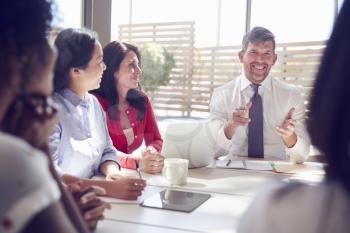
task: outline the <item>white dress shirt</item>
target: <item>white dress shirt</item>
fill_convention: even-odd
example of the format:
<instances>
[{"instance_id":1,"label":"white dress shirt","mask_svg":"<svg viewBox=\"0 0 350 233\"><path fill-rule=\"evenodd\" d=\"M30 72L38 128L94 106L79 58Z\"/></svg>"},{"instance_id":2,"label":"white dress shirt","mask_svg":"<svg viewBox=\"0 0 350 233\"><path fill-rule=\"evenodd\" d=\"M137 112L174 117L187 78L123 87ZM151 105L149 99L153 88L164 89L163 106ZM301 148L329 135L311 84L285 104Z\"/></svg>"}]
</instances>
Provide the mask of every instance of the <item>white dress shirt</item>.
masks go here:
<instances>
[{"instance_id":1,"label":"white dress shirt","mask_svg":"<svg viewBox=\"0 0 350 233\"><path fill-rule=\"evenodd\" d=\"M305 128L305 108L302 96L296 87L285 83L269 76L260 84L259 93L262 98L263 107L264 153L265 158L287 160L289 155L291 160L297 162L301 162L305 161L309 152L310 142L308 135ZM229 152L230 155L239 156L247 156L248 152L248 127L241 126L237 127L231 140L227 139L224 132L224 126L235 110L249 102L254 92L251 86L251 82L242 74L237 78L222 86L215 89L212 96L210 104L210 116L212 120L217 120L221 123L216 142L217 146L218 155ZM275 132L276 126L281 124L289 111L292 107L296 108L291 118L296 119L295 132L297 136L297 143L291 148L286 148L281 137Z\"/></svg>"}]
</instances>

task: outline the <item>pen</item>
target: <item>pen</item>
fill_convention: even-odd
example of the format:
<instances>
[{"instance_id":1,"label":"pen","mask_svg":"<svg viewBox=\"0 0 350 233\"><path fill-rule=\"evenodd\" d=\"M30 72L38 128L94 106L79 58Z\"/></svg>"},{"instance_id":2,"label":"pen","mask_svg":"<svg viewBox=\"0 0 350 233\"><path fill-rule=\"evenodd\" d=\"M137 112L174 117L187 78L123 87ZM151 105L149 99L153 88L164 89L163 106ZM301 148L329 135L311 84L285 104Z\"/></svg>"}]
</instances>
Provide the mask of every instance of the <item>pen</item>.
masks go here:
<instances>
[{"instance_id":1,"label":"pen","mask_svg":"<svg viewBox=\"0 0 350 233\"><path fill-rule=\"evenodd\" d=\"M226 168L227 167L230 165L231 161L231 160L230 158L226 164Z\"/></svg>"},{"instance_id":2,"label":"pen","mask_svg":"<svg viewBox=\"0 0 350 233\"><path fill-rule=\"evenodd\" d=\"M246 162L246 160L242 160L242 162L244 169L248 169Z\"/></svg>"},{"instance_id":3,"label":"pen","mask_svg":"<svg viewBox=\"0 0 350 233\"><path fill-rule=\"evenodd\" d=\"M138 174L140 179L142 179L141 173L139 167L139 163L136 161L135 160L136 170Z\"/></svg>"}]
</instances>

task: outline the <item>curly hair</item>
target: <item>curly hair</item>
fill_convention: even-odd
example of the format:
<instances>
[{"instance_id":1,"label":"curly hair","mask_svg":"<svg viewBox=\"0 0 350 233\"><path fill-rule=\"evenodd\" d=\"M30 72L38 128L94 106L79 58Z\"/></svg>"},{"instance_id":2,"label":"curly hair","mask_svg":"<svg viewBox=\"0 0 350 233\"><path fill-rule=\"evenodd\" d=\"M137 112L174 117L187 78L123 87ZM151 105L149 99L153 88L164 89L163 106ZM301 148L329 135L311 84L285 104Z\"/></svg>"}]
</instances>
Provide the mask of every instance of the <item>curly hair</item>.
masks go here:
<instances>
[{"instance_id":1,"label":"curly hair","mask_svg":"<svg viewBox=\"0 0 350 233\"><path fill-rule=\"evenodd\" d=\"M52 9L53 4L52 4L51 0L14 0L10 1L0 1L0 70L0 81L5 84L8 84L14 72L11 67L13 60L19 63L19 70L22 77L20 85L22 87L32 80L28 77L32 77L36 73L34 64L32 63L37 62L46 66L49 46L47 39L47 35L51 27L51 22L53 18Z\"/></svg>"}]
</instances>

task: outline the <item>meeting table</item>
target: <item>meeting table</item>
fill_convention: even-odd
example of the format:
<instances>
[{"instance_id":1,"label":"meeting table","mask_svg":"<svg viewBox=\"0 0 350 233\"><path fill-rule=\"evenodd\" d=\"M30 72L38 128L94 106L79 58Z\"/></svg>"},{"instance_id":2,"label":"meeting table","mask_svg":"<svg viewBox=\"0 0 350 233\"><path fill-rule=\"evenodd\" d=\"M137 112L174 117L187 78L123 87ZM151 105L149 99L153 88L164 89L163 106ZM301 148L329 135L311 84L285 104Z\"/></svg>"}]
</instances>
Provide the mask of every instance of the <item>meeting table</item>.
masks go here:
<instances>
[{"instance_id":1,"label":"meeting table","mask_svg":"<svg viewBox=\"0 0 350 233\"><path fill-rule=\"evenodd\" d=\"M217 168L213 165L206 167L189 169L187 181L186 185L170 185L165 178L161 174L153 175L142 173L143 178L147 181L147 185L142 195L135 201L128 201L110 198L104 198L105 201L109 202L113 207L105 212L105 219L100 222L97 227L96 232L101 233L125 233L123 232L162 233L198 232L205 233L232 233L236 232L239 220L242 215L255 196L263 189L278 182L287 182L301 181L313 185L321 182L324 176L323 165L318 163L310 162L299 166L293 166L293 169L286 169L289 165L285 167L281 166L282 171L267 171L244 169L231 169ZM190 213L145 207L139 204L164 190L178 190L182 191L209 194L210 198ZM125 171L131 173L136 171Z\"/></svg>"}]
</instances>

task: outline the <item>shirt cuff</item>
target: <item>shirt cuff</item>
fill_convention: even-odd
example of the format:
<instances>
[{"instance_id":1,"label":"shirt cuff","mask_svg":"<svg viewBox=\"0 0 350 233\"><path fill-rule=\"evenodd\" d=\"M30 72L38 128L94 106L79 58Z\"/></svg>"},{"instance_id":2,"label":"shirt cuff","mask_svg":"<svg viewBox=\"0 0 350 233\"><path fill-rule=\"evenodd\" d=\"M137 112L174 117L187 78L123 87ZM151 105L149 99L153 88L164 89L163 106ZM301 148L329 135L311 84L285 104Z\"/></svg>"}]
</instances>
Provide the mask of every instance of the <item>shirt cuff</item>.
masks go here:
<instances>
[{"instance_id":1,"label":"shirt cuff","mask_svg":"<svg viewBox=\"0 0 350 233\"><path fill-rule=\"evenodd\" d=\"M158 152L161 151L162 147L162 144L160 143L153 142L155 143L151 143L148 145L146 146L149 147L150 146L157 150Z\"/></svg>"},{"instance_id":2,"label":"shirt cuff","mask_svg":"<svg viewBox=\"0 0 350 233\"><path fill-rule=\"evenodd\" d=\"M121 169L121 165L120 167L118 156L117 158L116 154L112 153L111 154L107 154L103 156L101 160L99 165L95 171L95 174L93 175L104 175L101 171L100 169L102 164L107 161L111 161L116 163L115 164L118 166L119 172Z\"/></svg>"},{"instance_id":3,"label":"shirt cuff","mask_svg":"<svg viewBox=\"0 0 350 233\"><path fill-rule=\"evenodd\" d=\"M121 167L133 170L137 169L136 168L136 163L139 163L141 158L140 157L126 154L121 157Z\"/></svg>"},{"instance_id":4,"label":"shirt cuff","mask_svg":"<svg viewBox=\"0 0 350 233\"><path fill-rule=\"evenodd\" d=\"M111 154L106 154L102 156L100 163L101 164L102 164L107 161L113 161L120 167L119 161L120 163L118 156L114 153L109 153Z\"/></svg>"},{"instance_id":5,"label":"shirt cuff","mask_svg":"<svg viewBox=\"0 0 350 233\"><path fill-rule=\"evenodd\" d=\"M220 149L229 150L229 149L232 144L231 140L227 138L224 132L224 127L222 127L221 129L220 127L217 137L217 144Z\"/></svg>"},{"instance_id":6,"label":"shirt cuff","mask_svg":"<svg viewBox=\"0 0 350 233\"><path fill-rule=\"evenodd\" d=\"M306 161L307 160L310 148L309 144L305 142L306 141L299 137L297 137L297 141L295 145L293 147L289 148L286 149L286 154L289 155L291 161L295 163L302 163Z\"/></svg>"}]
</instances>

